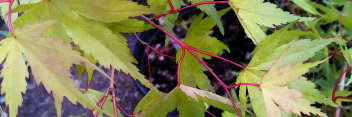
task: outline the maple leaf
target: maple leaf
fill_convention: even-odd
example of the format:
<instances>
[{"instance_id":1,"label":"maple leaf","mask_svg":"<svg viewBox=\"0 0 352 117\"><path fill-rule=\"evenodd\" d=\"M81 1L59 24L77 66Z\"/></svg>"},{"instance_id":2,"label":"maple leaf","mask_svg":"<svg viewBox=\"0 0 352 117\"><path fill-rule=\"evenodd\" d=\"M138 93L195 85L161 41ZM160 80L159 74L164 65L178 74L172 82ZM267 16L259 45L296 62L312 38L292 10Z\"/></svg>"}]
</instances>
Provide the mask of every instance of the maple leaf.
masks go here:
<instances>
[{"instance_id":1,"label":"maple leaf","mask_svg":"<svg viewBox=\"0 0 352 117\"><path fill-rule=\"evenodd\" d=\"M195 19L189 29L184 41L184 43L188 44L188 45L201 50L214 54L219 54L223 50L230 51L228 47L223 43L217 39L218 38L208 36L208 35L210 31L216 24L213 19L209 16L203 19L204 15L204 13L202 13ZM192 86L197 86L201 89L206 90L213 90L211 86L210 82L206 75L203 72L207 70L199 63L199 61L188 52L186 52L183 62L181 66L181 82L187 85ZM177 60L181 59L182 54L181 50L178 50L176 56ZM203 54L197 53L199 57L207 59L211 59L212 58L208 56ZM230 10L231 9L226 9L219 12L219 17L220 17Z\"/></svg>"},{"instance_id":2,"label":"maple leaf","mask_svg":"<svg viewBox=\"0 0 352 117\"><path fill-rule=\"evenodd\" d=\"M138 5L130 1L124 0L90 0L91 3L85 0L52 0L48 1L44 0L34 5L20 17L15 21L14 26L18 27L28 23L51 19L58 19L59 21L51 27L46 30L43 35L52 37L53 38L63 40L67 43L71 42L71 40L81 48L86 54L90 54L102 65L108 69L111 65L117 69L129 74L134 78L139 80L145 86L153 90L157 90L154 86L145 79L143 75L139 73L139 69L133 64L137 62L131 54L127 44L127 39L117 32L113 33L110 29L106 27L104 23L97 21L103 20L107 23L127 20L129 17L143 14L144 13L150 13L155 10L150 9L145 6ZM126 8L123 12L119 7ZM139 12L133 13L136 11L141 11ZM98 17L92 17L94 16L100 16Z\"/></svg>"},{"instance_id":3,"label":"maple leaf","mask_svg":"<svg viewBox=\"0 0 352 117\"><path fill-rule=\"evenodd\" d=\"M302 77L302 75L308 72L310 68L314 67L319 64L325 61L325 60L320 61L312 63L308 63L304 64L300 62L300 63L291 64L280 67L280 63L283 58L279 58L271 67L267 73L263 77L263 79L260 84L260 87L264 101L267 114L267 116L272 117L278 117L282 115L282 111L288 114L291 112L299 116L301 112L305 114L310 114L310 113L319 115L323 117L327 117L325 113L320 112L320 109L309 106L314 103L304 98L302 93L295 89L289 89L287 84L293 81L298 80ZM307 90L314 90L312 89L304 89Z\"/></svg>"},{"instance_id":4,"label":"maple leaf","mask_svg":"<svg viewBox=\"0 0 352 117\"><path fill-rule=\"evenodd\" d=\"M268 69L270 65L271 64L279 57L281 53L285 51L287 47L291 47L288 50L287 54L285 54L281 63L279 64L284 65L299 62L307 60L315 55L315 53L326 47L326 46L335 41L339 39L335 38L330 38L328 39L317 39L313 40L307 39L303 39L295 41L290 42L290 43L282 45L270 53L268 53L266 57L261 57L260 61L257 61L249 66L251 69L264 70Z\"/></svg>"},{"instance_id":5,"label":"maple leaf","mask_svg":"<svg viewBox=\"0 0 352 117\"><path fill-rule=\"evenodd\" d=\"M94 108L103 113L110 115L112 115L110 112L103 111L92 102L86 99L84 95L78 90L78 86L74 81L70 79L71 74L69 70L72 64L76 64L83 65L89 68L97 70L107 77L109 77L103 71L87 60L85 58L81 57L79 52L73 50L69 44L65 44L60 40L56 40L46 36L42 36L42 32L57 21L55 20L49 20L47 21L28 24L20 28L15 28L16 36L14 37L9 37L1 41L2 47L1 56L7 56L2 74L4 77L2 92L6 94L4 98L12 98L5 101L10 107L10 115L14 117L17 113L18 106L22 104L22 98L21 93L25 92L26 84L25 77L28 77L27 67L25 64L25 60L27 60L37 84L42 83L47 91L52 94L55 99L55 103L61 105L61 102L64 96L69 100L74 103L78 102L88 108ZM58 113L59 117L62 113Z\"/></svg>"},{"instance_id":6,"label":"maple leaf","mask_svg":"<svg viewBox=\"0 0 352 117\"><path fill-rule=\"evenodd\" d=\"M216 5L212 4L208 4L204 5L201 5L196 7L198 8L202 11L204 12L212 18L216 23L217 27L218 27L220 32L224 35L225 31L224 33L224 28L219 16L219 15L215 7L214 6ZM193 4L199 3L202 2L211 1L215 1L213 0L187 0L189 1Z\"/></svg>"},{"instance_id":7,"label":"maple leaf","mask_svg":"<svg viewBox=\"0 0 352 117\"><path fill-rule=\"evenodd\" d=\"M309 21L315 19L313 18L308 18L296 16L282 10L276 7L276 5L268 2L264 2L264 0L231 0L230 3L231 6L237 15L239 20L245 31L248 37L251 38L254 44L258 44L265 39L266 35L262 29L261 30L260 26L270 27L268 28L274 28L275 25L280 25L288 22L297 21L295 20L302 21Z\"/></svg>"},{"instance_id":8,"label":"maple leaf","mask_svg":"<svg viewBox=\"0 0 352 117\"><path fill-rule=\"evenodd\" d=\"M305 61L314 56L316 52L326 47L326 45L330 43L336 39L316 39L311 41L310 39L299 40L298 41L299 37L313 35L309 32L305 32L294 30L287 30L292 25L288 25L266 37L266 39L258 45L253 52L253 56L251 62L248 64L247 69L241 72L236 83L254 83L259 84L262 80L262 78L265 73L270 67L280 56L283 52L287 51L286 54L282 55L282 59L279 65L286 65ZM248 86L241 86L239 95L241 104L244 108L246 104L247 91L248 89L248 93L252 107L256 115L265 116L267 115L263 98L262 93L259 88ZM299 56L300 59L295 60L287 56ZM287 46L289 49L287 50ZM277 49L282 48L284 49Z\"/></svg>"},{"instance_id":9,"label":"maple leaf","mask_svg":"<svg viewBox=\"0 0 352 117\"><path fill-rule=\"evenodd\" d=\"M191 116L192 117L201 117L205 116L204 113L206 109L205 103L213 106L220 109L234 113L235 112L229 99L210 92L197 89L184 85L180 85L167 94L154 92L155 91L150 91L137 105L134 113L137 113L141 111L142 115L146 116L155 117L164 117L170 112L176 109L181 117ZM242 110L244 108L238 107Z\"/></svg>"},{"instance_id":10,"label":"maple leaf","mask_svg":"<svg viewBox=\"0 0 352 117\"><path fill-rule=\"evenodd\" d=\"M317 15L322 15L316 10L318 9L316 9L311 5L308 3L311 1L305 0L292 0L292 2L299 6L301 8L310 13Z\"/></svg>"},{"instance_id":11,"label":"maple leaf","mask_svg":"<svg viewBox=\"0 0 352 117\"><path fill-rule=\"evenodd\" d=\"M307 78L306 78L302 77L304 78L299 78L299 79L292 82L288 83L288 88L293 89L295 89L303 93L303 96L304 98L309 100L309 101L314 103L315 102L329 105L334 107L337 105L330 99L325 97L328 97L323 95L322 95L319 90L315 89L316 85L312 82L308 81Z\"/></svg>"},{"instance_id":12,"label":"maple leaf","mask_svg":"<svg viewBox=\"0 0 352 117\"><path fill-rule=\"evenodd\" d=\"M5 100L6 105L9 105L9 112L11 117L15 117L17 115L18 111L18 107L22 105L22 100L23 102L22 96L21 94L26 92L26 87L27 85L25 77L28 77L27 66L26 67L25 62L23 59L22 53L19 45L13 42L9 42L8 40L3 40L5 41L1 41L2 46L0 46L0 51L1 57L0 61L2 62L6 56L6 61L3 66L2 72L1 73L1 77L5 77L4 78L1 84L2 88L1 89L2 94L6 94L5 97L6 102Z\"/></svg>"},{"instance_id":13,"label":"maple leaf","mask_svg":"<svg viewBox=\"0 0 352 117\"><path fill-rule=\"evenodd\" d=\"M151 29L156 28L150 25L145 23L145 21L143 21L135 19L127 19L129 20L124 20L119 22L113 23L111 23L107 24L107 28L108 26L113 32L120 33L128 33L143 32L148 30Z\"/></svg>"},{"instance_id":14,"label":"maple leaf","mask_svg":"<svg viewBox=\"0 0 352 117\"><path fill-rule=\"evenodd\" d=\"M57 0L57 4L65 5L65 7L69 7L70 9L74 10L80 14L91 19L97 20L103 22L111 23L112 22L118 22L123 20L127 20L129 17L134 16L138 16L143 14L160 13L166 13L159 10L153 9L148 8L147 6L139 5L135 2L132 2L128 0Z\"/></svg>"}]
</instances>

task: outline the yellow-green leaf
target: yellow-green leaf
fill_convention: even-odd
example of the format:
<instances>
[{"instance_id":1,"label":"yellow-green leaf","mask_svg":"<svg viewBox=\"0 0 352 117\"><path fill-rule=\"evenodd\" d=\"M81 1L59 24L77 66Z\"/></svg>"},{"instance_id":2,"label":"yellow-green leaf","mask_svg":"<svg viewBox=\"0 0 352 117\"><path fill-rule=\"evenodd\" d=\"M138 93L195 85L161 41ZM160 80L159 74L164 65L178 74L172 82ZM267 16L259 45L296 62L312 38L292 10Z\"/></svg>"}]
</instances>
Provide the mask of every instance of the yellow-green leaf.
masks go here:
<instances>
[{"instance_id":1,"label":"yellow-green leaf","mask_svg":"<svg viewBox=\"0 0 352 117\"><path fill-rule=\"evenodd\" d=\"M266 36L262 29L261 30L260 26L270 27L268 28L274 28L275 25L281 25L290 22L298 20L299 21L309 21L315 19L313 18L308 18L296 16L284 11L280 9L274 4L268 2L264 2L264 0L231 0L230 4L237 15L239 20L244 28L246 33L252 40L255 44L259 44L262 40L263 41Z\"/></svg>"},{"instance_id":2,"label":"yellow-green leaf","mask_svg":"<svg viewBox=\"0 0 352 117\"><path fill-rule=\"evenodd\" d=\"M4 63L1 75L4 78L1 84L2 88L1 89L2 94L5 94L5 101L9 108L10 117L16 117L16 116L18 112L18 107L22 105L22 93L25 93L27 84L25 78L29 76L28 75L27 66L26 67L25 62L23 59L21 46L13 39L9 40L10 39L5 39L7 40L1 41L2 46L0 46L1 51L0 54L5 57L7 54L6 60Z\"/></svg>"},{"instance_id":3,"label":"yellow-green leaf","mask_svg":"<svg viewBox=\"0 0 352 117\"><path fill-rule=\"evenodd\" d=\"M108 69L111 65L117 69L129 74L134 78L139 80L142 84L153 90L157 90L153 85L146 80L142 74L140 74L138 68L132 63L136 63L136 61L131 54L129 49L127 46L127 40L121 34L115 33L115 34L102 23L97 21L91 20L81 16L75 8L71 8L78 4L77 1L67 0L52 0L50 1L42 1L36 5L30 10L26 12L20 17L16 21L14 25L16 27L18 27L28 23L45 20L52 19L59 19L58 23L55 24L43 33L45 36L49 36L58 39L63 40L67 43L71 42L71 38L74 43L78 45L85 53L90 54L102 65ZM111 2L99 2L99 5L109 4ZM117 6L122 6L125 4L120 4ZM124 0L115 0L118 1L126 1ZM98 13L102 11L96 10ZM126 19L125 17L120 20ZM86 4L92 4L84 2ZM91 5L86 7L92 7ZM116 15L115 13L110 15Z\"/></svg>"},{"instance_id":4,"label":"yellow-green leaf","mask_svg":"<svg viewBox=\"0 0 352 117\"><path fill-rule=\"evenodd\" d=\"M18 66L15 71L19 72L15 77L17 78L11 80L18 80L22 79L19 91L15 91L12 93L18 93L23 91L24 78L27 74L26 69L22 55L23 54L27 60L37 84L43 84L46 90L50 93L52 93L58 108L60 106L59 102L65 97L73 103L79 103L88 108L93 108L100 112L110 115L112 114L108 112L103 111L96 106L95 103L88 100L85 97L78 89L78 85L74 81L70 79L71 74L69 68L74 64L83 65L92 69L97 70L107 77L109 77L104 72L86 59L80 56L79 52L72 50L71 45L65 44L60 40L56 40L46 36L42 36L42 32L58 20L49 20L47 21L39 22L26 25L20 28L16 28L14 29L16 36L14 37L9 37L1 42L7 49L8 57L5 66L11 65L11 63L7 63L13 60L18 62L12 66ZM7 70L5 67L6 71L4 75L6 80L11 78L11 68ZM11 107L18 106L19 102L14 105L10 105ZM7 81L4 83L10 83L11 86L11 81ZM5 90L11 87L5 86ZM15 100L18 101L19 97ZM20 69L20 72L17 70ZM15 96L19 96L18 94Z\"/></svg>"},{"instance_id":5,"label":"yellow-green leaf","mask_svg":"<svg viewBox=\"0 0 352 117\"><path fill-rule=\"evenodd\" d=\"M286 114L293 113L297 115L301 115L301 112L305 114L315 114L319 115L323 117L328 117L325 113L320 112L320 109L311 106L314 102L304 98L303 93L295 89L289 89L287 84L293 81L298 80L303 77L301 76L308 72L310 68L314 67L323 62L325 60L312 63L303 64L302 62L298 63L281 66L280 65L282 58L279 58L271 67L267 73L263 76L263 80L261 81L260 86L262 93L267 113L267 116L272 117L279 117L282 115L282 111L286 113Z\"/></svg>"}]
</instances>

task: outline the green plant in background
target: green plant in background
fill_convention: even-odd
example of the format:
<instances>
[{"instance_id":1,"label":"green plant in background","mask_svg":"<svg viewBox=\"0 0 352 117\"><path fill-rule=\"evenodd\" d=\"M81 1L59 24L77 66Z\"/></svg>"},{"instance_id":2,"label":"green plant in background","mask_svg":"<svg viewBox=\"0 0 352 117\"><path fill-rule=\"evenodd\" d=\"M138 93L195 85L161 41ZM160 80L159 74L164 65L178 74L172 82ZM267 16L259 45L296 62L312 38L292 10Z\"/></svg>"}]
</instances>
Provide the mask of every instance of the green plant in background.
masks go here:
<instances>
[{"instance_id":1,"label":"green plant in background","mask_svg":"<svg viewBox=\"0 0 352 117\"><path fill-rule=\"evenodd\" d=\"M348 88L352 80L346 72L351 69L352 57L352 51L349 47L352 35L352 2L348 0L326 0L319 2L304 0L285 0L277 5L263 0L234 0L224 1L202 0L187 0L188 6L182 6L183 0L148 0L149 7L126 0L52 0L28 1L0 0L6 6L1 9L4 18L6 17L10 33L0 43L0 60L4 62L1 75L4 79L1 85L1 92L5 95L6 103L9 107L10 116L15 117L18 112L18 107L22 105L22 93L26 92L26 78L29 74L27 70L29 65L38 85L42 83L46 89L54 98L58 116L61 116L62 100L64 96L73 103L79 103L92 111L87 116L93 115L97 116L102 113L108 116L122 116L120 112L126 112L119 105L115 94L114 79L114 73L115 69L130 75L151 90L135 108L134 115L125 113L130 116L145 116L156 117L165 116L170 112L176 109L180 116L204 116L210 106L224 110L223 116L266 116L270 117L287 116L315 115L324 117L329 116L349 115L343 102L350 102L352 98L348 97L352 92L343 90ZM167 35L166 44L171 42L180 46L175 58L178 66L177 73L177 80L178 86L168 93L161 92L141 74L135 65L136 61L130 53L126 39L120 33L133 33L142 32L154 28L158 29ZM247 65L242 65L217 55L224 51L230 51L229 47L215 37L209 36L215 26L223 35L225 31L220 19L226 12L235 12L246 34L256 46L252 53L253 57ZM242 69L236 81L231 84L225 84L202 59L214 59L222 60ZM171 33L179 16L179 12L192 7L196 7L204 12L198 15L188 29L185 39L181 41ZM98 71L111 80L109 88L105 93L88 88L93 70ZM86 69L90 76L85 90L81 91L76 83L71 80L69 70L73 64L77 65L76 69L80 74ZM226 92L227 97L223 97L215 93L214 88L204 71L209 71L216 80ZM94 65L98 63L112 71L110 77L100 69ZM217 11L213 4L229 4L229 8ZM153 20L163 20L166 25L157 25ZM150 49L166 57L148 44L141 41ZM280 7L287 4L290 12L284 11ZM277 30L270 34L264 33L273 28ZM140 16L145 21L130 18ZM238 95L233 89L240 86ZM300 8L305 11L298 12L293 8ZM151 18L144 16L147 14L155 14ZM17 13L24 13L18 17Z\"/></svg>"}]
</instances>

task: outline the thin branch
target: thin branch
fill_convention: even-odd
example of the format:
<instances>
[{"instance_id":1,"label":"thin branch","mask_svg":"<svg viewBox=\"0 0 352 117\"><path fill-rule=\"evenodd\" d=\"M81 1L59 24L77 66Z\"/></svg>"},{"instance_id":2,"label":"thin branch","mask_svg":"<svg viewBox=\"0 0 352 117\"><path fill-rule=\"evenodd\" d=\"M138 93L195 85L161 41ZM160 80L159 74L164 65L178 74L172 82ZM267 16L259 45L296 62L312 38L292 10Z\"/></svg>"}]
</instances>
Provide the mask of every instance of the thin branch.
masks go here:
<instances>
[{"instance_id":1,"label":"thin branch","mask_svg":"<svg viewBox=\"0 0 352 117\"><path fill-rule=\"evenodd\" d=\"M211 68L207 65L206 64L202 59L191 50L186 48L189 52L190 53L206 68L215 78L221 85L225 90L225 91L229 98L235 111L237 116L240 117L240 115L236 105L233 99L233 98L230 93L228 89L227 90L227 85L217 76Z\"/></svg>"},{"instance_id":2,"label":"thin branch","mask_svg":"<svg viewBox=\"0 0 352 117\"><path fill-rule=\"evenodd\" d=\"M207 110L206 111L210 116L215 117L217 117L215 115Z\"/></svg>"},{"instance_id":3,"label":"thin branch","mask_svg":"<svg viewBox=\"0 0 352 117\"><path fill-rule=\"evenodd\" d=\"M339 89L337 90L344 90L345 81L346 75L346 73L344 73L343 77L342 77L340 82L339 85ZM341 109L338 105L335 109L335 117L340 117ZM346 69L347 67L347 61L346 63L345 61L344 66L343 68Z\"/></svg>"},{"instance_id":4,"label":"thin branch","mask_svg":"<svg viewBox=\"0 0 352 117\"><path fill-rule=\"evenodd\" d=\"M150 63L149 54L149 48L146 48L145 53L146 51L147 61L148 66L149 78L149 82L152 83L152 75Z\"/></svg>"},{"instance_id":5,"label":"thin branch","mask_svg":"<svg viewBox=\"0 0 352 117\"><path fill-rule=\"evenodd\" d=\"M232 64L239 67L243 70L247 69L246 68L246 67L242 65L229 60L225 58L221 57L217 55L212 54L198 49L191 47L190 49L203 54L213 57L217 58Z\"/></svg>"},{"instance_id":6,"label":"thin branch","mask_svg":"<svg viewBox=\"0 0 352 117\"><path fill-rule=\"evenodd\" d=\"M343 70L343 71L339 76L335 83L332 93L332 101L335 102L336 102L337 97L341 98L342 97L336 96L334 95L336 95L336 91L339 83L343 77L346 72L352 69L352 67L349 67Z\"/></svg>"},{"instance_id":7,"label":"thin branch","mask_svg":"<svg viewBox=\"0 0 352 117\"><path fill-rule=\"evenodd\" d=\"M98 105L101 110L108 96L110 91L108 90L107 90L103 97L99 100L97 105ZM99 113L100 112L96 112L96 115L95 113L94 117L98 117ZM93 109L93 111L94 111L94 110Z\"/></svg>"},{"instance_id":8,"label":"thin branch","mask_svg":"<svg viewBox=\"0 0 352 117\"><path fill-rule=\"evenodd\" d=\"M114 117L118 117L117 109L116 102L115 87L114 86L115 80L114 82L115 73L115 69L113 66L111 69L111 73L110 82L109 89L111 93L112 97L113 105L114 113Z\"/></svg>"},{"instance_id":9,"label":"thin branch","mask_svg":"<svg viewBox=\"0 0 352 117\"><path fill-rule=\"evenodd\" d=\"M175 10L174 7L174 6L171 1L172 0L168 0L168 3L172 12L173 11Z\"/></svg>"},{"instance_id":10,"label":"thin branch","mask_svg":"<svg viewBox=\"0 0 352 117\"><path fill-rule=\"evenodd\" d=\"M8 11L8 25L9 31L13 34L11 35L15 37L15 33L13 29L12 18L12 6L14 2L14 0L6 0L9 2Z\"/></svg>"},{"instance_id":11,"label":"thin branch","mask_svg":"<svg viewBox=\"0 0 352 117\"><path fill-rule=\"evenodd\" d=\"M182 63L184 59L185 55L185 48L182 48L182 55L178 63L177 74L177 82L179 87L181 84L181 78L180 80L181 74L181 69Z\"/></svg>"},{"instance_id":12,"label":"thin branch","mask_svg":"<svg viewBox=\"0 0 352 117\"><path fill-rule=\"evenodd\" d=\"M142 45L147 46L147 48L151 49L151 50L160 55L163 56L167 57L171 59L175 59L177 58L167 55L166 55L160 52L156 49L152 47L147 43L142 40L135 34L135 35L138 40Z\"/></svg>"}]
</instances>

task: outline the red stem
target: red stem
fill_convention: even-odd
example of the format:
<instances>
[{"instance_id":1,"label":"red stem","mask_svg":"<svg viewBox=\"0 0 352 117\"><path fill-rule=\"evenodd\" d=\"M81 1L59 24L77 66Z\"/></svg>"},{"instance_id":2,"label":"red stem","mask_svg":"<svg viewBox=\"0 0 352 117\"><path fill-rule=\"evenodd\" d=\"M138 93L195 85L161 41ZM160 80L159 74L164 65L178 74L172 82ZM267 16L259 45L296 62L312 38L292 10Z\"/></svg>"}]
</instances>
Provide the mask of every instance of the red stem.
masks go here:
<instances>
[{"instance_id":1,"label":"red stem","mask_svg":"<svg viewBox=\"0 0 352 117\"><path fill-rule=\"evenodd\" d=\"M118 117L117 109L116 102L115 87L114 86L115 80L114 82L115 73L115 69L116 68L112 67L111 72L110 82L109 91L111 92L113 105L114 113L114 117Z\"/></svg>"},{"instance_id":2,"label":"red stem","mask_svg":"<svg viewBox=\"0 0 352 117\"><path fill-rule=\"evenodd\" d=\"M240 115L236 105L228 89L227 88L228 86L213 72L211 68L207 65L206 64L203 60L190 49L188 48L186 48L189 52L190 53L206 68L215 78L221 85L225 90L225 91L229 98L235 111L237 116L240 117Z\"/></svg>"},{"instance_id":3,"label":"red stem","mask_svg":"<svg viewBox=\"0 0 352 117\"><path fill-rule=\"evenodd\" d=\"M87 79L86 83L85 86L86 84L85 91L88 91L89 87L89 80Z\"/></svg>"},{"instance_id":4,"label":"red stem","mask_svg":"<svg viewBox=\"0 0 352 117\"><path fill-rule=\"evenodd\" d=\"M174 10L170 10L169 9L168 14L161 14L155 17L151 18L151 20L154 20L161 17L165 16L169 14L174 14L186 9L194 7L201 5L208 4L216 4L223 3L227 4L230 2L228 1L209 1L205 2L202 2L190 5L179 9Z\"/></svg>"},{"instance_id":5,"label":"red stem","mask_svg":"<svg viewBox=\"0 0 352 117\"><path fill-rule=\"evenodd\" d=\"M207 110L206 112L213 117L217 117L215 115Z\"/></svg>"},{"instance_id":6,"label":"red stem","mask_svg":"<svg viewBox=\"0 0 352 117\"><path fill-rule=\"evenodd\" d=\"M146 49L145 52L146 50L147 62L148 66L149 78L149 82L152 83L152 76L150 64L149 54L149 50L147 47Z\"/></svg>"},{"instance_id":7,"label":"red stem","mask_svg":"<svg viewBox=\"0 0 352 117\"><path fill-rule=\"evenodd\" d=\"M8 0L0 0L0 3L9 2L11 1Z\"/></svg>"},{"instance_id":8,"label":"red stem","mask_svg":"<svg viewBox=\"0 0 352 117\"><path fill-rule=\"evenodd\" d=\"M185 56L185 48L182 48L182 55L178 63L177 74L177 82L179 87L181 84L181 78L180 80L181 74L181 66Z\"/></svg>"},{"instance_id":9,"label":"red stem","mask_svg":"<svg viewBox=\"0 0 352 117\"><path fill-rule=\"evenodd\" d=\"M167 57L171 59L175 59L177 58L167 55L166 55L160 52L154 48L152 47L147 43L143 41L135 34L135 35L140 43L142 43L145 47L146 45L148 49L149 48L156 53L162 56L163 56Z\"/></svg>"},{"instance_id":10,"label":"red stem","mask_svg":"<svg viewBox=\"0 0 352 117\"><path fill-rule=\"evenodd\" d=\"M14 0L6 0L10 2L9 4L8 13L8 27L10 31L12 33L12 37L13 35L15 38L15 34L13 29L12 20L12 6L14 2Z\"/></svg>"},{"instance_id":11,"label":"red stem","mask_svg":"<svg viewBox=\"0 0 352 117\"><path fill-rule=\"evenodd\" d=\"M247 69L246 68L246 67L237 63L236 63L224 58L217 55L212 54L198 49L191 47L190 48L191 50L196 51L203 54L213 57L223 60L230 63L239 67L243 70Z\"/></svg>"},{"instance_id":12,"label":"red stem","mask_svg":"<svg viewBox=\"0 0 352 117\"><path fill-rule=\"evenodd\" d=\"M171 1L172 0L168 0L168 3L170 7L170 11L174 11L175 9L174 10L174 6Z\"/></svg>"},{"instance_id":13,"label":"red stem","mask_svg":"<svg viewBox=\"0 0 352 117\"><path fill-rule=\"evenodd\" d=\"M240 84L235 84L231 86L227 86L227 89L229 89L239 86L246 85L251 86L260 87L260 84L246 83L238 83Z\"/></svg>"},{"instance_id":14,"label":"red stem","mask_svg":"<svg viewBox=\"0 0 352 117\"><path fill-rule=\"evenodd\" d=\"M352 100L352 98L350 97L338 96L336 96L335 99L345 99Z\"/></svg>"},{"instance_id":15,"label":"red stem","mask_svg":"<svg viewBox=\"0 0 352 117\"><path fill-rule=\"evenodd\" d=\"M118 117L117 109L116 102L117 104L115 92L114 90L111 91L113 104L114 112L114 116L117 117Z\"/></svg>"},{"instance_id":16,"label":"red stem","mask_svg":"<svg viewBox=\"0 0 352 117\"><path fill-rule=\"evenodd\" d=\"M176 44L173 42L169 42L167 45L161 48L157 49L157 50L161 52L166 49L167 49L168 46L172 44Z\"/></svg>"},{"instance_id":17,"label":"red stem","mask_svg":"<svg viewBox=\"0 0 352 117\"><path fill-rule=\"evenodd\" d=\"M110 91L109 90L107 91L106 92L102 98L98 101L100 103L98 105L101 110L107 98ZM96 115L95 113L94 117L98 117L99 113L100 112L96 112Z\"/></svg>"},{"instance_id":18,"label":"red stem","mask_svg":"<svg viewBox=\"0 0 352 117\"><path fill-rule=\"evenodd\" d=\"M193 52L192 47L191 47L177 39L175 36L168 32L163 28L153 22L148 18L142 15L141 17L148 21L151 25L157 28L163 32L173 40L174 40L176 44L180 45L181 47L185 49L190 53L205 67L215 78L221 85L225 90L230 100L235 111L237 116L240 117L240 115L236 105L230 93L227 88L227 85L216 75L208 65L206 65L204 61L197 55Z\"/></svg>"},{"instance_id":19,"label":"red stem","mask_svg":"<svg viewBox=\"0 0 352 117\"><path fill-rule=\"evenodd\" d=\"M346 72L352 69L352 67L349 67L343 70L343 71L339 76L335 83L334 88L332 92L332 101L335 102L336 102L337 97L342 98L339 96L335 96L338 85L340 81Z\"/></svg>"}]
</instances>

